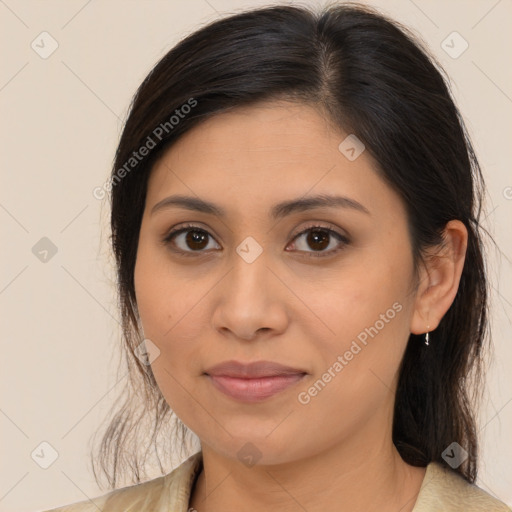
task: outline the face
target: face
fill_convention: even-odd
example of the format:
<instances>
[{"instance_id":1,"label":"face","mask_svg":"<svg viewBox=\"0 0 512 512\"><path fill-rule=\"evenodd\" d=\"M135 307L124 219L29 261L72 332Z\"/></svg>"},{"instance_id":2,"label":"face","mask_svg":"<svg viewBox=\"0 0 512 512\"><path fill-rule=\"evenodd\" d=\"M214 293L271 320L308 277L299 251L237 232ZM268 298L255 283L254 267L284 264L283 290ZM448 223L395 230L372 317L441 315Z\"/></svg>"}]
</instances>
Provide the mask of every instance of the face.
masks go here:
<instances>
[{"instance_id":1,"label":"face","mask_svg":"<svg viewBox=\"0 0 512 512\"><path fill-rule=\"evenodd\" d=\"M181 137L154 166L150 176L138 247L135 274L136 297L144 334L159 351L151 366L160 389L173 412L211 449L233 460L248 450L263 463L276 464L299 460L339 446L368 446L369 440L391 439L392 410L398 369L409 335L414 306L413 285L413 262L405 209L398 195L379 176L368 152L356 153L338 148L347 135L332 126L312 106L274 101L214 116ZM266 361L287 367L255 366L251 375L245 366L211 370L217 364L234 361L244 364ZM175 195L212 203L215 212L189 204L168 201Z\"/></svg>"}]
</instances>

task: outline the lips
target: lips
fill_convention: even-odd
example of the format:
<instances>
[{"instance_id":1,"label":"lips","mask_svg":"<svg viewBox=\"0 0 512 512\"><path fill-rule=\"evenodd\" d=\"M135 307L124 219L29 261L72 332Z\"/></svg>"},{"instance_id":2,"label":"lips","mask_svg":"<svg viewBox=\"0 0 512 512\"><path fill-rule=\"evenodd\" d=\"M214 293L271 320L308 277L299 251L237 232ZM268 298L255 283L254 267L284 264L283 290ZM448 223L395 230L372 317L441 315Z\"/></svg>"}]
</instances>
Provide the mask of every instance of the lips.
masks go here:
<instances>
[{"instance_id":1,"label":"lips","mask_svg":"<svg viewBox=\"0 0 512 512\"><path fill-rule=\"evenodd\" d=\"M244 402L258 402L269 398L287 389L304 378L307 373L305 370L267 361L259 361L246 364L235 361L227 361L206 369L205 373L215 388L233 399Z\"/></svg>"},{"instance_id":2,"label":"lips","mask_svg":"<svg viewBox=\"0 0 512 512\"><path fill-rule=\"evenodd\" d=\"M208 369L204 372L209 375L234 377L239 378L252 378L271 377L275 376L301 374L308 373L304 370L291 367L268 361L260 361L248 363L243 363L236 361L225 361Z\"/></svg>"}]
</instances>

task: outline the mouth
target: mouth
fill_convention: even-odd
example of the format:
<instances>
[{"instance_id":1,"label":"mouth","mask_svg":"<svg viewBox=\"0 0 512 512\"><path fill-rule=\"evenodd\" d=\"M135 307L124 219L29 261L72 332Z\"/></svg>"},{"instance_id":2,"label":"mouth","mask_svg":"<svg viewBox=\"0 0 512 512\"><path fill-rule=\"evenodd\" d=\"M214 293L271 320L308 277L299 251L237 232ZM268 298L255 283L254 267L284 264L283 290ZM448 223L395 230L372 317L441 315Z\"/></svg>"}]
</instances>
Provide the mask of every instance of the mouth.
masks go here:
<instances>
[{"instance_id":1,"label":"mouth","mask_svg":"<svg viewBox=\"0 0 512 512\"><path fill-rule=\"evenodd\" d=\"M308 374L305 370L266 361L262 361L245 364L235 361L228 361L207 369L204 373L216 389L229 397L238 401L251 403L263 401L289 388L303 379Z\"/></svg>"}]
</instances>

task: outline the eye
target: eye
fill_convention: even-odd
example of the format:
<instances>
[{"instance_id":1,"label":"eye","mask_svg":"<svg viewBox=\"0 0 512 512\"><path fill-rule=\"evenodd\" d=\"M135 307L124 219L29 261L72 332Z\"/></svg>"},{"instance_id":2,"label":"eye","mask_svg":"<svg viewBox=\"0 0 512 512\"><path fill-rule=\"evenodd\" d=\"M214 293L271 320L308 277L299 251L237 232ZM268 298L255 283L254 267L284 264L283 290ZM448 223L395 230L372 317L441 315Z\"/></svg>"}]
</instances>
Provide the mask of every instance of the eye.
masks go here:
<instances>
[{"instance_id":1,"label":"eye","mask_svg":"<svg viewBox=\"0 0 512 512\"><path fill-rule=\"evenodd\" d=\"M293 244L300 252L307 252L306 256L313 257L318 257L329 256L343 249L349 242L348 238L332 228L319 225L315 225L309 227L294 237ZM312 247L312 251L307 251L307 246Z\"/></svg>"},{"instance_id":2,"label":"eye","mask_svg":"<svg viewBox=\"0 0 512 512\"><path fill-rule=\"evenodd\" d=\"M209 245L209 238L213 241L213 237L205 230L193 225L185 225L171 231L164 237L163 242L166 245L171 246L171 250L181 253L186 256L194 256L193 252L200 254L204 252L204 249L213 249ZM172 248L173 245L178 247L178 250ZM217 243L217 249L220 248Z\"/></svg>"},{"instance_id":3,"label":"eye","mask_svg":"<svg viewBox=\"0 0 512 512\"><path fill-rule=\"evenodd\" d=\"M341 250L350 243L349 239L334 229L334 226L313 225L304 230L294 237L292 243L294 250L305 253L305 257L316 257L329 256ZM215 242L216 247L211 247L209 242L214 242L212 235L207 231L195 225L187 224L172 230L163 238L162 243L167 246L173 251L185 256L193 256L200 255L208 250L219 250L220 246ZM312 247L312 251L307 251L307 246Z\"/></svg>"}]
</instances>

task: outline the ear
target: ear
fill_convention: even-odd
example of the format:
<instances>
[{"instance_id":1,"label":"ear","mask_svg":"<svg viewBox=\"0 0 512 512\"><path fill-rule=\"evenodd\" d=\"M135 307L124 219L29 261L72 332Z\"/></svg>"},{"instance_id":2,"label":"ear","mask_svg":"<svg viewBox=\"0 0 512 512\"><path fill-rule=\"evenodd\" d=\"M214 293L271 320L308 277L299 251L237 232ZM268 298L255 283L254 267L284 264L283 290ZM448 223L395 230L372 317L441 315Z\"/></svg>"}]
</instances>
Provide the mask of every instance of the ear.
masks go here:
<instances>
[{"instance_id":1,"label":"ear","mask_svg":"<svg viewBox=\"0 0 512 512\"><path fill-rule=\"evenodd\" d=\"M443 234L443 242L431 251L425 255L424 261L419 274L419 282L410 329L413 334L420 334L435 330L455 299L459 284L464 264L467 246L468 233L466 228L460 220L452 220L446 224Z\"/></svg>"}]
</instances>

